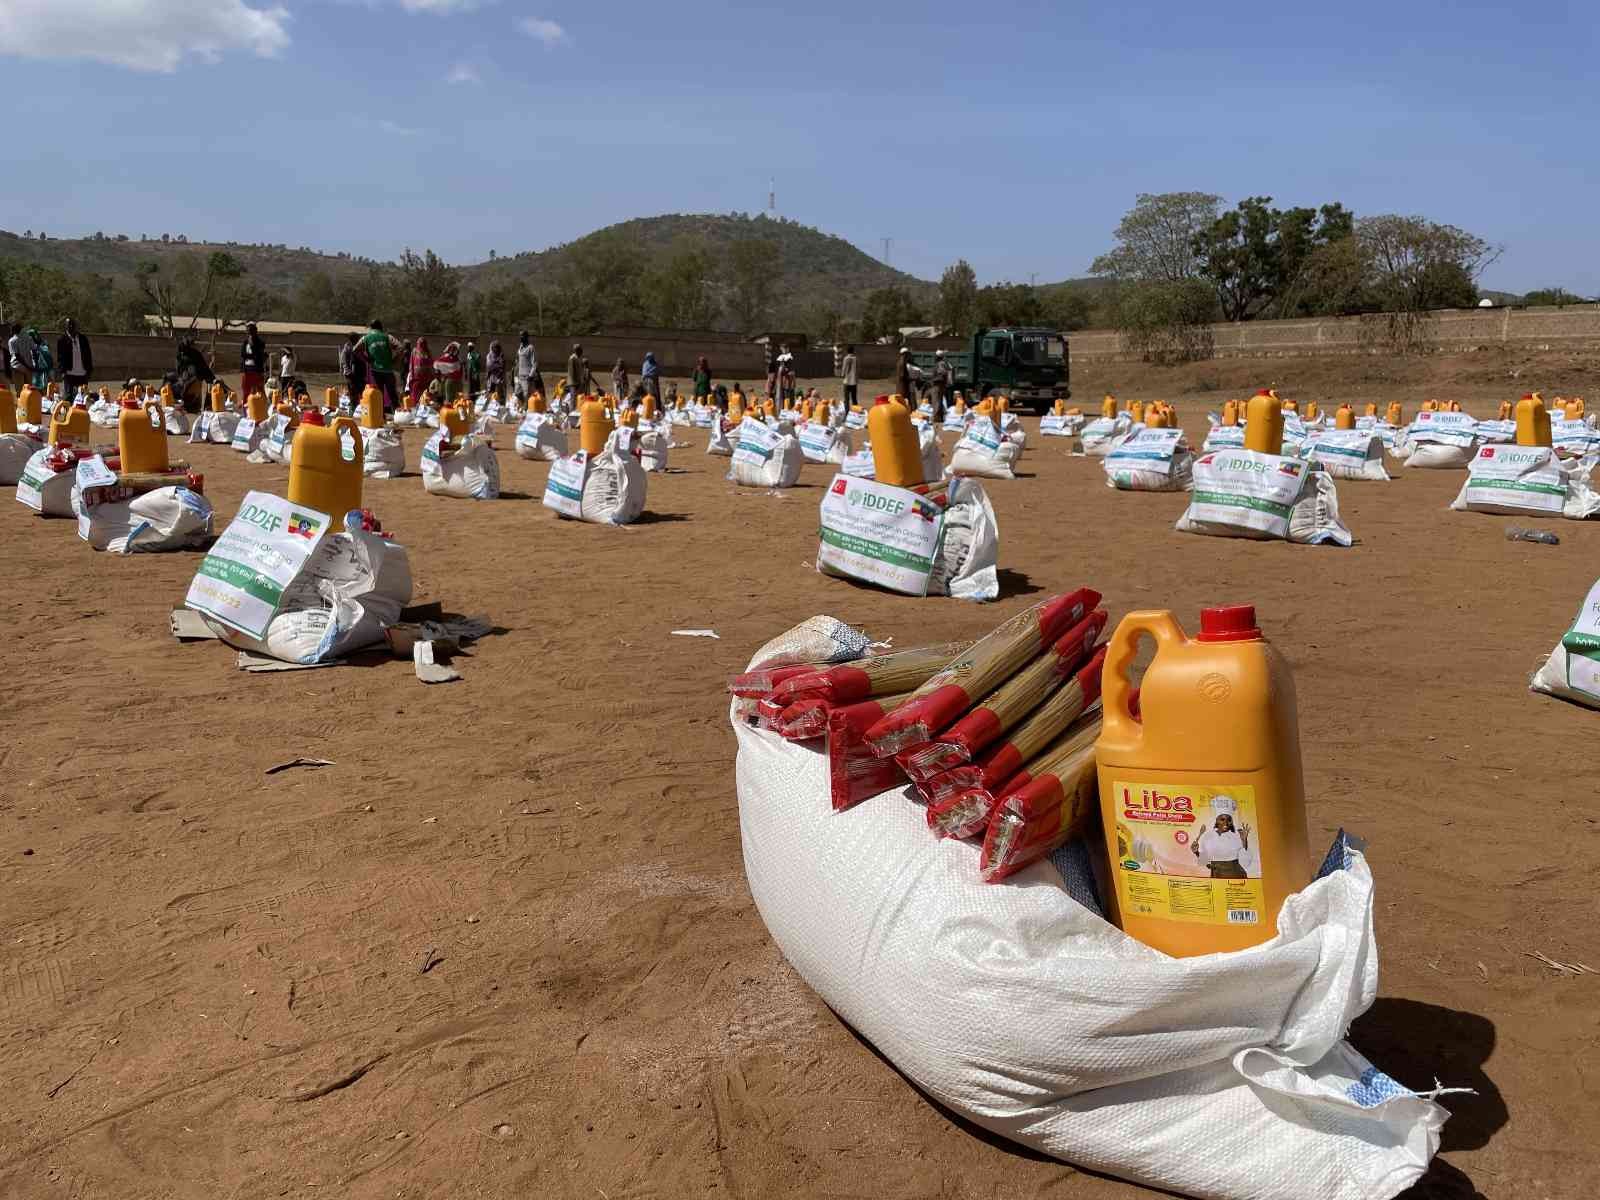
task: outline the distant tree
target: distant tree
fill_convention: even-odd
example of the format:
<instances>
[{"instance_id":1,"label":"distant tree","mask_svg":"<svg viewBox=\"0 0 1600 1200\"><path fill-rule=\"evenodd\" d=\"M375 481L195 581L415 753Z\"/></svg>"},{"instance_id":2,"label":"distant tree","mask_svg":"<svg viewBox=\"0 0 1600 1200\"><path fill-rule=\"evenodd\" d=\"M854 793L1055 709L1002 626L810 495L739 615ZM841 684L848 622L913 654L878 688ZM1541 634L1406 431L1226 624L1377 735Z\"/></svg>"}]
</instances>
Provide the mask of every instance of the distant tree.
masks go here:
<instances>
[{"instance_id":1,"label":"distant tree","mask_svg":"<svg viewBox=\"0 0 1600 1200\"><path fill-rule=\"evenodd\" d=\"M246 269L227 251L213 251L207 258L206 285L196 313L212 318L211 349L214 357L220 334L233 327L242 325L249 317L249 311L241 306L247 295L245 283Z\"/></svg>"},{"instance_id":2,"label":"distant tree","mask_svg":"<svg viewBox=\"0 0 1600 1200\"><path fill-rule=\"evenodd\" d=\"M651 323L668 328L691 329L713 329L721 307L717 284L714 278L715 263L710 253L687 239L680 238L666 255L643 273L640 282L641 297Z\"/></svg>"},{"instance_id":3,"label":"distant tree","mask_svg":"<svg viewBox=\"0 0 1600 1200\"><path fill-rule=\"evenodd\" d=\"M1044 324L1062 331L1073 331L1092 327L1094 322L1095 305L1090 295L1080 286L1057 286L1044 299Z\"/></svg>"},{"instance_id":4,"label":"distant tree","mask_svg":"<svg viewBox=\"0 0 1600 1200\"><path fill-rule=\"evenodd\" d=\"M1193 248L1204 275L1212 281L1224 320L1243 321L1265 314L1297 286L1311 256L1319 247L1353 234L1353 215L1340 204L1324 205L1320 211L1302 207L1283 210L1270 207L1272 197L1250 197L1195 235Z\"/></svg>"},{"instance_id":5,"label":"distant tree","mask_svg":"<svg viewBox=\"0 0 1600 1200\"><path fill-rule=\"evenodd\" d=\"M389 291L385 298L386 318L394 328L420 332L447 333L459 325L460 272L444 263L430 248L420 256L407 247L398 262L398 270L389 277Z\"/></svg>"},{"instance_id":6,"label":"distant tree","mask_svg":"<svg viewBox=\"0 0 1600 1200\"><path fill-rule=\"evenodd\" d=\"M1041 323L1045 316L1045 307L1037 289L1031 285L1004 282L979 289L975 297L977 323L987 326L1034 325Z\"/></svg>"},{"instance_id":7,"label":"distant tree","mask_svg":"<svg viewBox=\"0 0 1600 1200\"><path fill-rule=\"evenodd\" d=\"M946 333L964 338L972 332L978 320L978 286L974 270L965 259L960 259L944 271L939 284L939 322Z\"/></svg>"},{"instance_id":8,"label":"distant tree","mask_svg":"<svg viewBox=\"0 0 1600 1200\"><path fill-rule=\"evenodd\" d=\"M1201 276L1203 264L1195 248L1195 238L1213 225L1219 214L1222 197L1200 191L1138 195L1135 206L1124 215L1115 232L1116 246L1093 261L1091 273L1125 282L1180 282Z\"/></svg>"},{"instance_id":9,"label":"distant tree","mask_svg":"<svg viewBox=\"0 0 1600 1200\"><path fill-rule=\"evenodd\" d=\"M335 286L331 277L325 271L313 270L302 279L293 301L293 311L296 318L311 323L327 323L335 320Z\"/></svg>"},{"instance_id":10,"label":"distant tree","mask_svg":"<svg viewBox=\"0 0 1600 1200\"><path fill-rule=\"evenodd\" d=\"M1534 306L1561 306L1593 302L1558 286L1547 288L1537 289L1526 294L1523 298L1523 303Z\"/></svg>"},{"instance_id":11,"label":"distant tree","mask_svg":"<svg viewBox=\"0 0 1600 1200\"><path fill-rule=\"evenodd\" d=\"M540 313L540 301L538 295L523 280L514 280L507 284L487 289L472 296L467 305L467 319L472 329L487 333L508 333L525 328L538 328Z\"/></svg>"},{"instance_id":12,"label":"distant tree","mask_svg":"<svg viewBox=\"0 0 1600 1200\"><path fill-rule=\"evenodd\" d=\"M901 286L891 286L873 290L865 298L860 324L860 337L865 341L899 340L899 328L920 323L923 319L922 312L909 292Z\"/></svg>"},{"instance_id":13,"label":"distant tree","mask_svg":"<svg viewBox=\"0 0 1600 1200\"><path fill-rule=\"evenodd\" d=\"M1417 216L1386 215L1363 218L1356 223L1356 236L1362 250L1367 278L1366 288L1380 311L1365 320L1364 337L1397 353L1426 349L1431 342L1431 310L1474 306L1478 298L1476 281L1504 250L1469 232Z\"/></svg>"},{"instance_id":14,"label":"distant tree","mask_svg":"<svg viewBox=\"0 0 1600 1200\"><path fill-rule=\"evenodd\" d=\"M341 276L335 284L331 317L331 322L364 325L378 314L384 291L384 274L373 264L360 274Z\"/></svg>"},{"instance_id":15,"label":"distant tree","mask_svg":"<svg viewBox=\"0 0 1600 1200\"><path fill-rule=\"evenodd\" d=\"M154 261L143 262L135 270L135 282L140 292L155 310L166 336L174 338L178 336L176 321L179 316L190 317L184 333L192 335L200 316L213 314L218 308L212 301L220 285L224 297L233 298L228 286L243 277L244 269L230 254L218 251L204 258L197 252L181 255L171 271Z\"/></svg>"},{"instance_id":16,"label":"distant tree","mask_svg":"<svg viewBox=\"0 0 1600 1200\"><path fill-rule=\"evenodd\" d=\"M1201 361L1214 355L1214 337L1211 325L1217 314L1215 296L1208 281L1198 278L1172 281L1156 280L1130 282L1118 286L1113 321L1127 347L1147 361L1162 364Z\"/></svg>"},{"instance_id":17,"label":"distant tree","mask_svg":"<svg viewBox=\"0 0 1600 1200\"><path fill-rule=\"evenodd\" d=\"M761 236L745 236L734 242L729 248L727 256L727 273L731 287L730 304L731 314L743 332L754 334L771 314L772 298L781 261L781 251L776 238Z\"/></svg>"}]
</instances>

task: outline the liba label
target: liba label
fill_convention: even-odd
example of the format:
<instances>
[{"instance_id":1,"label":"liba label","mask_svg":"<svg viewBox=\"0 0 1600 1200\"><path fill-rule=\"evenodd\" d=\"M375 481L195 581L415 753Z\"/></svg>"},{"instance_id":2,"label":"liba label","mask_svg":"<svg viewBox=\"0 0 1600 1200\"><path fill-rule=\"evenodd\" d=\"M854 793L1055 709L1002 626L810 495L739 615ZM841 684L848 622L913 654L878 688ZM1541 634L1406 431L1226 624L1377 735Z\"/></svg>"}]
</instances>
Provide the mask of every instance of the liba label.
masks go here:
<instances>
[{"instance_id":1,"label":"liba label","mask_svg":"<svg viewBox=\"0 0 1600 1200\"><path fill-rule=\"evenodd\" d=\"M1265 911L1257 804L1253 785L1243 784L1218 787L1156 781L1117 780L1113 784L1117 848L1115 877L1120 907L1125 914L1204 924L1236 926L1259 924Z\"/></svg>"}]
</instances>

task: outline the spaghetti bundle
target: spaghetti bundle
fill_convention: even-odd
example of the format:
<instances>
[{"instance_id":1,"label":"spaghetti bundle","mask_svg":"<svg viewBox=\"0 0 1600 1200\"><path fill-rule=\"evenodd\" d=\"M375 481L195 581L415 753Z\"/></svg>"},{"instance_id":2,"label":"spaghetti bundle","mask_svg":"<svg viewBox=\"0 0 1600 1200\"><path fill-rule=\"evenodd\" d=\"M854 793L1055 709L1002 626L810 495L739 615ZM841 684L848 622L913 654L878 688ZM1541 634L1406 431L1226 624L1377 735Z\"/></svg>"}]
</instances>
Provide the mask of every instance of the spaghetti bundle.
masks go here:
<instances>
[{"instance_id":1,"label":"spaghetti bundle","mask_svg":"<svg viewBox=\"0 0 1600 1200\"><path fill-rule=\"evenodd\" d=\"M989 820L979 864L980 875L987 882L998 881L1045 856L1082 831L1098 808L1094 748L1101 726L1098 716L1082 722L1030 771L1032 780L1005 796Z\"/></svg>"},{"instance_id":2,"label":"spaghetti bundle","mask_svg":"<svg viewBox=\"0 0 1600 1200\"><path fill-rule=\"evenodd\" d=\"M924 682L906 703L878 721L866 734L866 739L878 756L886 758L932 740L973 704L1011 677L1098 605L1101 595L1087 588L1074 593L1053 597L1008 620Z\"/></svg>"},{"instance_id":3,"label":"spaghetti bundle","mask_svg":"<svg viewBox=\"0 0 1600 1200\"><path fill-rule=\"evenodd\" d=\"M875 696L908 693L916 689L971 646L972 642L950 642L860 659L849 663L814 668L788 676L773 686L768 699L783 708L799 699L817 698L836 704L848 704Z\"/></svg>"},{"instance_id":4,"label":"spaghetti bundle","mask_svg":"<svg viewBox=\"0 0 1600 1200\"><path fill-rule=\"evenodd\" d=\"M892 759L878 758L865 739L865 733L874 723L909 699L909 694L872 699L832 709L827 717L826 746L829 768L831 803L834 811L842 811L863 800L906 782L905 774Z\"/></svg>"}]
</instances>

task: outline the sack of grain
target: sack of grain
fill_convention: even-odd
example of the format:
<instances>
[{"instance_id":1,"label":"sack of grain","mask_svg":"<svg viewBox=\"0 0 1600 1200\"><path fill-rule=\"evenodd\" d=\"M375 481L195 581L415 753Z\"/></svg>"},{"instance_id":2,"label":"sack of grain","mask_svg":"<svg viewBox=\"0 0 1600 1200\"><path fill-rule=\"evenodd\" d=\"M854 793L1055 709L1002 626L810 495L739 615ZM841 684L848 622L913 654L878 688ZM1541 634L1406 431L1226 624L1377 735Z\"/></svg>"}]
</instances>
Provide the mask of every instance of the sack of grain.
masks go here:
<instances>
[{"instance_id":1,"label":"sack of grain","mask_svg":"<svg viewBox=\"0 0 1600 1200\"><path fill-rule=\"evenodd\" d=\"M275 414L268 419L265 435L261 440L256 452L266 460L282 465L288 465L292 456L292 445L298 426L293 422L291 417L285 414Z\"/></svg>"},{"instance_id":2,"label":"sack of grain","mask_svg":"<svg viewBox=\"0 0 1600 1200\"><path fill-rule=\"evenodd\" d=\"M75 489L73 503L78 519L78 535L94 549L122 554L180 550L204 545L213 536L213 510L208 500L201 494L180 486L170 486L139 495L129 500L84 505L82 493Z\"/></svg>"},{"instance_id":3,"label":"sack of grain","mask_svg":"<svg viewBox=\"0 0 1600 1200\"><path fill-rule=\"evenodd\" d=\"M1480 445L1491 445L1512 444L1515 440L1515 420L1481 420L1476 423L1476 434Z\"/></svg>"},{"instance_id":4,"label":"sack of grain","mask_svg":"<svg viewBox=\"0 0 1600 1200\"><path fill-rule=\"evenodd\" d=\"M928 593L975 601L990 601L998 598L998 524L992 505L981 484L972 479L955 479L948 485L948 500L942 519L940 540L929 577Z\"/></svg>"},{"instance_id":5,"label":"sack of grain","mask_svg":"<svg viewBox=\"0 0 1600 1200\"><path fill-rule=\"evenodd\" d=\"M217 411L205 410L192 421L189 439L190 443L207 443L221 445L232 445L234 438L234 434L242 419L242 414L234 411Z\"/></svg>"},{"instance_id":6,"label":"sack of grain","mask_svg":"<svg viewBox=\"0 0 1600 1200\"><path fill-rule=\"evenodd\" d=\"M1468 479L1450 506L1456 510L1512 515L1558 516L1581 521L1600 513L1600 498L1589 483L1594 461L1587 459L1562 459L1553 448L1497 445L1483 446L1468 466Z\"/></svg>"},{"instance_id":7,"label":"sack of grain","mask_svg":"<svg viewBox=\"0 0 1600 1200\"><path fill-rule=\"evenodd\" d=\"M996 885L981 881L975 845L929 836L922 813L895 793L836 809L829 754L735 722L740 833L750 894L779 949L824 1002L931 1098L995 1133L1051 1156L1159 1189L1215 1200L1364 1200L1393 1195L1421 1177L1437 1148L1444 1110L1381 1073L1343 1041L1348 1026L1377 996L1373 882L1364 858L1341 837L1320 878L1285 903L1274 940L1243 953L1180 960L1149 949L1107 923L1099 913L1088 856L1070 846Z\"/></svg>"},{"instance_id":8,"label":"sack of grain","mask_svg":"<svg viewBox=\"0 0 1600 1200\"><path fill-rule=\"evenodd\" d=\"M120 404L112 400L95 399L88 407L92 426L100 428L117 428L120 421Z\"/></svg>"},{"instance_id":9,"label":"sack of grain","mask_svg":"<svg viewBox=\"0 0 1600 1200\"><path fill-rule=\"evenodd\" d=\"M985 416L975 416L954 449L950 465L950 475L1003 479L1015 479L1014 465L1022 453L1016 443L1003 436L993 421Z\"/></svg>"},{"instance_id":10,"label":"sack of grain","mask_svg":"<svg viewBox=\"0 0 1600 1200\"><path fill-rule=\"evenodd\" d=\"M191 428L191 416L180 406L172 406L163 408L164 429L168 435L187 437Z\"/></svg>"},{"instance_id":11,"label":"sack of grain","mask_svg":"<svg viewBox=\"0 0 1600 1200\"><path fill-rule=\"evenodd\" d=\"M45 517L73 517L72 494L75 484L75 471L69 467L57 470L50 459L57 452L39 442L40 447L26 461L16 483L15 500Z\"/></svg>"},{"instance_id":12,"label":"sack of grain","mask_svg":"<svg viewBox=\"0 0 1600 1200\"><path fill-rule=\"evenodd\" d=\"M1139 427L1110 450L1104 458L1104 468L1108 485L1114 489L1165 492L1190 490L1194 456L1181 429Z\"/></svg>"},{"instance_id":13,"label":"sack of grain","mask_svg":"<svg viewBox=\"0 0 1600 1200\"><path fill-rule=\"evenodd\" d=\"M663 421L657 426L640 425L637 437L640 464L647 473L662 473L668 469L669 452L671 445L670 423Z\"/></svg>"},{"instance_id":14,"label":"sack of grain","mask_svg":"<svg viewBox=\"0 0 1600 1200\"><path fill-rule=\"evenodd\" d=\"M804 459L797 437L786 435L760 421L746 416L737 429L728 480L746 486L770 488L792 488L799 479Z\"/></svg>"},{"instance_id":15,"label":"sack of grain","mask_svg":"<svg viewBox=\"0 0 1600 1200\"><path fill-rule=\"evenodd\" d=\"M1080 435L1085 425L1085 418L1080 414L1066 414L1060 415L1050 412L1040 418L1039 431L1042 436L1076 437Z\"/></svg>"},{"instance_id":16,"label":"sack of grain","mask_svg":"<svg viewBox=\"0 0 1600 1200\"><path fill-rule=\"evenodd\" d=\"M809 462L842 464L852 451L852 435L846 430L832 428L829 424L810 420L799 427L797 435L803 457Z\"/></svg>"},{"instance_id":17,"label":"sack of grain","mask_svg":"<svg viewBox=\"0 0 1600 1200\"><path fill-rule=\"evenodd\" d=\"M1100 417L1085 423L1073 447L1073 453L1081 456L1104 457L1120 439L1128 435L1133 429L1132 418L1126 411L1113 418Z\"/></svg>"},{"instance_id":18,"label":"sack of grain","mask_svg":"<svg viewBox=\"0 0 1600 1200\"><path fill-rule=\"evenodd\" d=\"M567 455L568 439L558 422L545 413L529 413L524 418L517 431L514 444L516 452L521 458L554 462Z\"/></svg>"},{"instance_id":19,"label":"sack of grain","mask_svg":"<svg viewBox=\"0 0 1600 1200\"><path fill-rule=\"evenodd\" d=\"M1307 439L1302 454L1306 461L1320 464L1336 479L1390 481L1384 462L1383 442L1376 433L1369 430L1319 430Z\"/></svg>"},{"instance_id":20,"label":"sack of grain","mask_svg":"<svg viewBox=\"0 0 1600 1200\"><path fill-rule=\"evenodd\" d=\"M1579 457L1600 455L1600 434L1584 419L1554 419L1552 423L1552 442L1555 449L1563 456Z\"/></svg>"},{"instance_id":21,"label":"sack of grain","mask_svg":"<svg viewBox=\"0 0 1600 1200\"><path fill-rule=\"evenodd\" d=\"M11 434L0 434L0 486L15 486L21 478L30 459L45 447L39 438L23 433Z\"/></svg>"},{"instance_id":22,"label":"sack of grain","mask_svg":"<svg viewBox=\"0 0 1600 1200\"><path fill-rule=\"evenodd\" d=\"M1241 424L1229 426L1214 422L1210 427L1203 445L1203 452L1209 452L1227 449L1243 449L1245 427Z\"/></svg>"},{"instance_id":23,"label":"sack of grain","mask_svg":"<svg viewBox=\"0 0 1600 1200\"><path fill-rule=\"evenodd\" d=\"M940 480L944 475L944 466L937 432L931 424L922 428L919 433L919 441L924 481L930 483Z\"/></svg>"},{"instance_id":24,"label":"sack of grain","mask_svg":"<svg viewBox=\"0 0 1600 1200\"><path fill-rule=\"evenodd\" d=\"M733 443L729 436L730 425L718 416L714 416L711 420L709 426L710 430L706 453L715 456L731 457L733 453Z\"/></svg>"},{"instance_id":25,"label":"sack of grain","mask_svg":"<svg viewBox=\"0 0 1600 1200\"><path fill-rule=\"evenodd\" d=\"M1600 580L1590 588L1572 624L1530 680L1530 690L1555 696L1592 708L1600 708Z\"/></svg>"},{"instance_id":26,"label":"sack of grain","mask_svg":"<svg viewBox=\"0 0 1600 1200\"><path fill-rule=\"evenodd\" d=\"M496 454L490 443L476 435L469 435L446 450L447 431L441 431L431 436L422 451L420 468L425 490L431 494L478 500L496 500L500 493L500 476Z\"/></svg>"},{"instance_id":27,"label":"sack of grain","mask_svg":"<svg viewBox=\"0 0 1600 1200\"><path fill-rule=\"evenodd\" d=\"M589 462L582 490L581 519L591 523L623 525L633 523L644 511L648 484L646 470L633 455L612 447Z\"/></svg>"},{"instance_id":28,"label":"sack of grain","mask_svg":"<svg viewBox=\"0 0 1600 1200\"><path fill-rule=\"evenodd\" d=\"M1407 429L1405 466L1417 468L1444 469L1464 467L1471 462L1477 450L1475 421L1469 414L1457 412L1422 411Z\"/></svg>"},{"instance_id":29,"label":"sack of grain","mask_svg":"<svg viewBox=\"0 0 1600 1200\"><path fill-rule=\"evenodd\" d=\"M376 428L362 427L363 447L363 472L366 477L385 479L401 478L405 472L405 459L402 435L397 429L388 426Z\"/></svg>"},{"instance_id":30,"label":"sack of grain","mask_svg":"<svg viewBox=\"0 0 1600 1200\"><path fill-rule=\"evenodd\" d=\"M1335 483L1323 467L1294 458L1245 450L1232 450L1204 454L1194 463L1192 497L1188 508L1175 526L1181 531L1264 540L1282 539L1299 543L1350 546L1354 539L1340 518Z\"/></svg>"},{"instance_id":31,"label":"sack of grain","mask_svg":"<svg viewBox=\"0 0 1600 1200\"><path fill-rule=\"evenodd\" d=\"M412 598L412 581L406 547L353 525L334 533L328 515L300 508L270 493L248 492L238 514L203 559L184 602L204 616L208 625L229 645L297 664L325 662L379 641Z\"/></svg>"},{"instance_id":32,"label":"sack of grain","mask_svg":"<svg viewBox=\"0 0 1600 1200\"><path fill-rule=\"evenodd\" d=\"M963 433L972 415L970 410L963 409L959 411L952 406L947 406L943 420L943 431L948 432Z\"/></svg>"}]
</instances>

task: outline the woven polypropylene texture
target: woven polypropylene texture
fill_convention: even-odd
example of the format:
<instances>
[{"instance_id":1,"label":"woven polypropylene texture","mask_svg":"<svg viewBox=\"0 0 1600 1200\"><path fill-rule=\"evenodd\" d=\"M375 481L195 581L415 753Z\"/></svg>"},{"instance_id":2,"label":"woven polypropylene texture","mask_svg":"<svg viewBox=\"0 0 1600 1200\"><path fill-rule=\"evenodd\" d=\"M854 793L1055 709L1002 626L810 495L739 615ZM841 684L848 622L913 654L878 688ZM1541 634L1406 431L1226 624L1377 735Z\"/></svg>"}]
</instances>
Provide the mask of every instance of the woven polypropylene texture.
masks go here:
<instances>
[{"instance_id":1,"label":"woven polypropylene texture","mask_svg":"<svg viewBox=\"0 0 1600 1200\"><path fill-rule=\"evenodd\" d=\"M1388 1079L1342 1041L1349 1022L1371 1004L1378 984L1371 875L1360 852L1343 845L1344 869L1327 873L1285 904L1275 940L1243 953L1174 960L1129 938L1070 895L1055 860L1042 860L999 885L980 881L975 845L930 835L922 811L896 791L837 814L831 811L825 755L812 748L737 725L741 831L750 890L775 940L798 971L832 1008L929 1094L986 1128L1060 1159L1153 1186L1207 1198L1347 1200L1390 1197L1420 1177L1436 1149L1445 1110Z\"/></svg>"}]
</instances>

